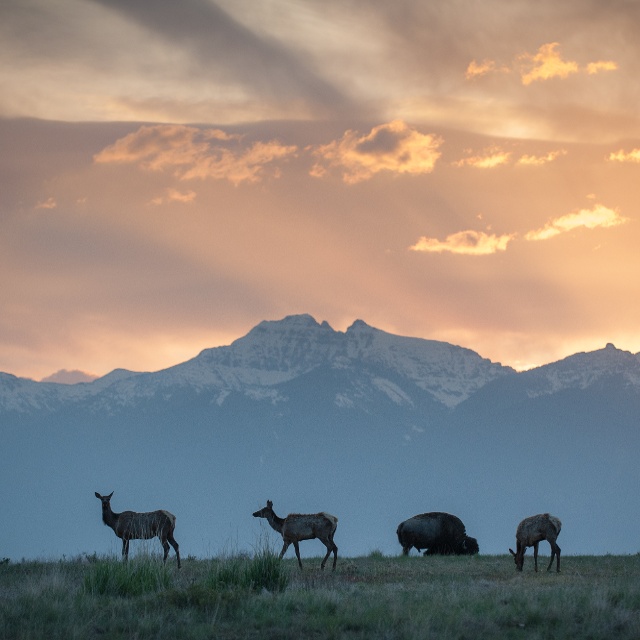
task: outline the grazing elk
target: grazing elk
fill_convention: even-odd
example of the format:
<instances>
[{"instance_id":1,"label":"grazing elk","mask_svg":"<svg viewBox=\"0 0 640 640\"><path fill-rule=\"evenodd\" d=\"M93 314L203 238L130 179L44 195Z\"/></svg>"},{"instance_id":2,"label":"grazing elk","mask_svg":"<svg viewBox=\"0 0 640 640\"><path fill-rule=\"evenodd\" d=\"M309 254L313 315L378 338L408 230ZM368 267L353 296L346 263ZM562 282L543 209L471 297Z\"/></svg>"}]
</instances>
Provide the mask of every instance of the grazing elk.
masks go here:
<instances>
[{"instance_id":1,"label":"grazing elk","mask_svg":"<svg viewBox=\"0 0 640 640\"><path fill-rule=\"evenodd\" d=\"M471 555L479 552L479 546L476 539L466 535L465 526L459 518L448 513L436 512L432 512L417 515L399 524L396 531L399 542L403 549L403 555L408 555L413 546L419 551L426 549L424 555L433 555L437 554L446 555L454 554L459 555Z\"/></svg>"},{"instance_id":2,"label":"grazing elk","mask_svg":"<svg viewBox=\"0 0 640 640\"><path fill-rule=\"evenodd\" d=\"M112 528L117 537L123 540L122 553L124 560L128 560L129 542L133 539L150 539L157 536L161 541L164 551L163 561L165 564L169 551L169 542L173 547L176 554L178 569L181 565L180 561L179 546L173 536L176 521L176 517L171 513L165 510L141 513L130 511L125 511L121 513L113 513L110 503L113 492L107 496L103 496L95 491L95 496L102 501L102 517L104 524Z\"/></svg>"},{"instance_id":3,"label":"grazing elk","mask_svg":"<svg viewBox=\"0 0 640 640\"><path fill-rule=\"evenodd\" d=\"M561 530L561 521L548 513L528 517L521 521L517 528L516 536L517 548L515 553L512 549L508 549L513 556L518 571L523 571L524 555L527 547L533 546L534 550L534 564L536 573L538 569L537 565L538 547L540 541L545 540L549 542L552 551L550 562L547 568L548 572L553 564L554 556L557 560L557 572L560 572L560 547L557 545L556 540Z\"/></svg>"},{"instance_id":4,"label":"grazing elk","mask_svg":"<svg viewBox=\"0 0 640 640\"><path fill-rule=\"evenodd\" d=\"M327 560L333 551L334 556L332 569L336 568L338 549L334 542L333 538L337 525L338 519L334 516L324 512L313 514L290 514L284 519L277 516L273 510L273 504L269 499L265 507L253 513L253 517L266 518L272 528L281 534L284 543L279 558L283 557L290 544L293 543L299 566L302 570L302 564L299 549L299 541L318 538L327 548L327 552L321 564L321 569L324 569Z\"/></svg>"}]
</instances>

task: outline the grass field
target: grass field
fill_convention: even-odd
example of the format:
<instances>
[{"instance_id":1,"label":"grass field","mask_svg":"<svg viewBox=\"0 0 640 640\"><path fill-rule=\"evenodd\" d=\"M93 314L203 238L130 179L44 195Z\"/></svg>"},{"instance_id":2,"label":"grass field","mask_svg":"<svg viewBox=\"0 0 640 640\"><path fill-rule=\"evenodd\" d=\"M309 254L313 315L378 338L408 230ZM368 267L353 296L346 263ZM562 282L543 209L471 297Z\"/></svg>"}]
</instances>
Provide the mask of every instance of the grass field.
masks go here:
<instances>
[{"instance_id":1,"label":"grass field","mask_svg":"<svg viewBox=\"0 0 640 640\"><path fill-rule=\"evenodd\" d=\"M258 552L255 557L234 557L206 560L186 558L178 571L172 554L165 568L157 556L142 556L124 564L117 558L86 557L56 562L0 563L0 639L165 638L169 639L372 638L402 639L425 638L525 638L640 639L640 556L563 557L562 573L534 572L531 554L525 557L524 573L517 573L511 556L440 557L385 557L377 553L357 558L340 558L335 572L319 570L320 558L304 559L305 569L300 573L294 558L280 562L269 552ZM540 563L546 569L547 556Z\"/></svg>"}]
</instances>

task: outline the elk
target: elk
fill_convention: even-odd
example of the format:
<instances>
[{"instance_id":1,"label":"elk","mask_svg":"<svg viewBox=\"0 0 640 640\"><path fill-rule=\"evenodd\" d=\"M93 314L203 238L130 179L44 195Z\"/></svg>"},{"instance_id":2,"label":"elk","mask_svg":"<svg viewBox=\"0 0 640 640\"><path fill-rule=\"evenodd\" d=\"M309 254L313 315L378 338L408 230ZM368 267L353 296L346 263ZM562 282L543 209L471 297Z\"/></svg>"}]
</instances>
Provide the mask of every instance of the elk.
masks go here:
<instances>
[{"instance_id":1,"label":"elk","mask_svg":"<svg viewBox=\"0 0 640 640\"><path fill-rule=\"evenodd\" d=\"M124 560L128 561L129 543L131 539L150 539L157 536L160 540L164 550L163 562L166 563L169 550L169 543L175 549L178 569L181 565L180 561L179 546L173 536L177 517L165 510L159 510L141 513L130 511L125 511L121 513L114 513L111 507L110 502L113 492L107 496L103 496L95 491L95 496L102 501L102 515L103 523L112 529L118 538L123 539L122 554Z\"/></svg>"},{"instance_id":2,"label":"elk","mask_svg":"<svg viewBox=\"0 0 640 640\"><path fill-rule=\"evenodd\" d=\"M273 510L273 503L269 499L265 507L253 513L253 517L265 518L273 529L281 534L284 543L279 558L283 557L290 544L293 543L299 566L302 571L302 564L299 549L299 541L305 540L318 539L326 546L327 552L321 564L322 570L332 551L334 555L332 570L336 568L338 549L334 542L333 538L337 525L338 519L334 516L324 512L313 514L290 514L284 519L277 516Z\"/></svg>"},{"instance_id":3,"label":"elk","mask_svg":"<svg viewBox=\"0 0 640 640\"><path fill-rule=\"evenodd\" d=\"M560 572L560 560L561 548L557 545L556 540L561 530L562 523L557 517L553 516L548 513L528 517L521 521L517 528L516 535L517 549L515 553L511 548L509 551L513 555L517 570L522 572L524 560L524 555L527 547L533 546L534 550L534 563L536 573L538 569L537 563L538 547L540 541L545 540L549 542L552 551L550 562L547 568L548 572L553 564L554 556L557 560L557 572Z\"/></svg>"}]
</instances>

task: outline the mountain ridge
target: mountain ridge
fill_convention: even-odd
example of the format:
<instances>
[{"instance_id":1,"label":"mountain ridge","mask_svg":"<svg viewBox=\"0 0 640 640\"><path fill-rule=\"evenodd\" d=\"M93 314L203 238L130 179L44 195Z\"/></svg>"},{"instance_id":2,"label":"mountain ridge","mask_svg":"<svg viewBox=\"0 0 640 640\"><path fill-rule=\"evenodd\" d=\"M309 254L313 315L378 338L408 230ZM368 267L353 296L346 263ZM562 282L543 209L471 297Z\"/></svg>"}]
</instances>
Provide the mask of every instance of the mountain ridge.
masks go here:
<instances>
[{"instance_id":1,"label":"mountain ridge","mask_svg":"<svg viewBox=\"0 0 640 640\"><path fill-rule=\"evenodd\" d=\"M0 557L35 557L103 551L116 540L105 533L94 492L116 492L118 508L139 510L168 509L178 517L176 536L185 554L200 556L231 549L249 552L262 530L250 515L270 498L281 512L334 512L340 520L336 541L343 556L371 552L400 553L395 532L398 523L419 512L445 511L459 516L485 553L506 553L518 522L527 515L549 511L563 520L563 553L636 553L640 514L638 451L640 447L640 366L637 356L610 346L521 373L485 359L471 350L445 343L388 334L357 320L343 333L306 315L261 323L230 345L206 349L190 360L157 372L114 371L92 382L72 385L36 382L0 373L0 495L3 505ZM311 543L301 553L318 553ZM514 571L510 560L504 571Z\"/></svg>"},{"instance_id":2,"label":"mountain ridge","mask_svg":"<svg viewBox=\"0 0 640 640\"><path fill-rule=\"evenodd\" d=\"M640 388L640 357L617 349L610 343L603 349L569 356L559 361L521 372L486 359L470 349L439 341L391 334L371 326L358 318L344 332L336 331L325 321L319 323L310 314L288 315L280 320L264 320L229 345L206 348L192 359L155 372L139 372L117 369L91 382L68 384L33 381L0 372L0 411L50 411L68 404L100 399L103 406L108 396L120 405L135 402L137 398L149 398L160 390L172 387L191 387L197 391L217 391L218 403L231 392L243 391L255 397L266 396L275 397L273 391L279 386L322 365L335 368L359 366L390 372L405 379L451 410L466 401L486 385L500 378L515 376L529 386L528 395L552 394L571 386L585 388L604 376L620 374L628 385ZM370 376L380 391L399 398L404 394L400 389L384 382L385 374Z\"/></svg>"}]
</instances>

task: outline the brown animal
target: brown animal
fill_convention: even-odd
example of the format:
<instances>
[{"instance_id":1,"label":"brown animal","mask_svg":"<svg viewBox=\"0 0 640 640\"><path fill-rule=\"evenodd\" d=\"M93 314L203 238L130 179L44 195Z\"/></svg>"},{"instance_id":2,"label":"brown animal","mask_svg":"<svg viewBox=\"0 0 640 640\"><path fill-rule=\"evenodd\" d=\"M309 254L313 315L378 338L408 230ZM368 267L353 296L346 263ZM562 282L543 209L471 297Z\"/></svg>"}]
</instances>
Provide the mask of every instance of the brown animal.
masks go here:
<instances>
[{"instance_id":1,"label":"brown animal","mask_svg":"<svg viewBox=\"0 0 640 640\"><path fill-rule=\"evenodd\" d=\"M562 524L558 518L546 513L529 517L522 520L518 526L516 534L517 550L508 549L513 556L518 572L523 570L524 555L527 547L533 546L534 550L534 559L535 571L538 570L537 566L538 546L540 541L546 540L550 543L552 553L550 562L547 568L548 572L553 563L554 557L557 559L557 572L560 572L560 558L561 550L555 541L560 533Z\"/></svg>"},{"instance_id":2,"label":"brown animal","mask_svg":"<svg viewBox=\"0 0 640 640\"><path fill-rule=\"evenodd\" d=\"M290 544L293 543L299 566L302 570L302 564L299 551L299 541L303 540L318 539L326 546L327 552L321 564L322 570L332 551L334 555L333 570L336 566L338 549L333 540L338 520L335 516L323 512L315 514L290 514L285 518L280 518L274 513L272 501L268 500L266 507L253 513L253 517L266 518L272 528L281 534L284 542L279 558L283 557Z\"/></svg>"},{"instance_id":3,"label":"brown animal","mask_svg":"<svg viewBox=\"0 0 640 640\"><path fill-rule=\"evenodd\" d=\"M169 542L173 547L176 553L178 569L181 565L180 561L179 546L173 536L177 517L165 510L141 513L130 511L125 511L121 513L113 513L110 503L113 492L107 496L103 496L95 491L95 496L102 501L102 517L104 524L112 528L117 537L123 540L122 553L124 560L128 560L129 542L133 539L150 539L157 536L161 541L164 551L163 561L165 564L169 551Z\"/></svg>"},{"instance_id":4,"label":"brown animal","mask_svg":"<svg viewBox=\"0 0 640 640\"><path fill-rule=\"evenodd\" d=\"M451 514L440 512L432 512L417 515L399 524L396 531L399 542L403 549L403 555L407 555L414 546L419 552L426 548L425 555L434 555L438 554L445 555L453 554L462 555L472 555L479 552L479 546L476 539L466 535L465 526L459 518Z\"/></svg>"}]
</instances>

